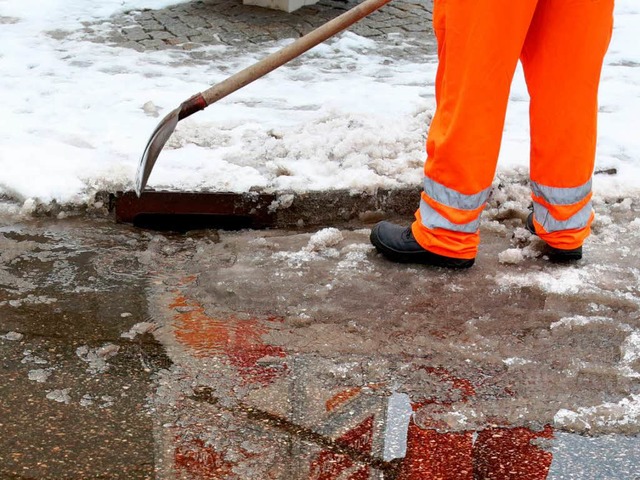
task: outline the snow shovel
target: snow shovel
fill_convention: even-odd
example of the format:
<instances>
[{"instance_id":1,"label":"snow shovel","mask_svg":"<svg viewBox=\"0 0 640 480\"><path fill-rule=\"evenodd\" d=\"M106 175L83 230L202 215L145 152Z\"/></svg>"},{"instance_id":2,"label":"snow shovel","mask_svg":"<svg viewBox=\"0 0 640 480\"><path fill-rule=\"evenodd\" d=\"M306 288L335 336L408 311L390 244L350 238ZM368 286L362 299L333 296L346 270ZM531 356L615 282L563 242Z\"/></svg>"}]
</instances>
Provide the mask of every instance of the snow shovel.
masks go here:
<instances>
[{"instance_id":1,"label":"snow shovel","mask_svg":"<svg viewBox=\"0 0 640 480\"><path fill-rule=\"evenodd\" d=\"M391 0L367 0L300 38L289 45L206 90L195 95L185 101L177 108L172 111L157 125L146 146L139 165L136 178L136 193L139 198L146 185L154 165L165 144L175 129L179 121L203 109L281 66L350 26L361 19L385 5Z\"/></svg>"}]
</instances>

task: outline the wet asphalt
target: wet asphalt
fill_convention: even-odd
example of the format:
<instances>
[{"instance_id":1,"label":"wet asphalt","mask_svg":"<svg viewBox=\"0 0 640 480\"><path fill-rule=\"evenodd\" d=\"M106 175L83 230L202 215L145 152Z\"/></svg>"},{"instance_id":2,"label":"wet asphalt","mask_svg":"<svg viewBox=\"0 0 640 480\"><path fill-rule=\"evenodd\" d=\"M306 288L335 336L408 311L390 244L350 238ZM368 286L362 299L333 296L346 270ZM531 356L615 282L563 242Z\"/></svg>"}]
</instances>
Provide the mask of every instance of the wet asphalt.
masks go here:
<instances>
[{"instance_id":1,"label":"wet asphalt","mask_svg":"<svg viewBox=\"0 0 640 480\"><path fill-rule=\"evenodd\" d=\"M483 250L473 270L461 272L389 264L368 245L366 227L326 231L324 236L301 230L158 232L116 224L108 219L72 219L7 225L0 230L0 429L0 479L164 478L169 479L368 479L372 478L521 479L635 479L640 477L637 359L625 355L640 326L638 283L633 284L640 262L634 251L618 262L604 232L594 236L589 259L571 267L551 265L543 258L527 258L517 265L500 263L499 254L518 240L493 224L483 232ZM631 246L637 237L618 220L618 240ZM520 220L502 222L511 229Z\"/></svg>"}]
</instances>

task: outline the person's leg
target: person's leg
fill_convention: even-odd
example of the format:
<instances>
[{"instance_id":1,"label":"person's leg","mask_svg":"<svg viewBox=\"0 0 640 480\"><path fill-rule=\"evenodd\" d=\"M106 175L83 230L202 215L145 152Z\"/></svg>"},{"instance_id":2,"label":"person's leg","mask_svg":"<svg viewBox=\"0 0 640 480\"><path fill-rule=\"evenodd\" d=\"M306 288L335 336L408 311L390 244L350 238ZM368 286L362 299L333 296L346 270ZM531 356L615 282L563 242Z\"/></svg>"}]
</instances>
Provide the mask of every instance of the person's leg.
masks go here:
<instances>
[{"instance_id":1,"label":"person's leg","mask_svg":"<svg viewBox=\"0 0 640 480\"><path fill-rule=\"evenodd\" d=\"M591 204L591 180L595 159L598 85L604 56L610 40L613 18L613 0L540 0L523 48L522 61L531 99L530 112L531 134L531 179L534 208L533 224L537 235L552 247L562 250L578 249L589 234L593 215Z\"/></svg>"},{"instance_id":2,"label":"person's leg","mask_svg":"<svg viewBox=\"0 0 640 480\"><path fill-rule=\"evenodd\" d=\"M436 111L429 130L423 194L412 232L418 243L430 252L449 257L466 259L475 258L479 241L478 220L489 194L495 172L512 78L537 4L537 0L475 0L471 2L463 0L434 0L434 28L438 42L439 64L436 81Z\"/></svg>"}]
</instances>

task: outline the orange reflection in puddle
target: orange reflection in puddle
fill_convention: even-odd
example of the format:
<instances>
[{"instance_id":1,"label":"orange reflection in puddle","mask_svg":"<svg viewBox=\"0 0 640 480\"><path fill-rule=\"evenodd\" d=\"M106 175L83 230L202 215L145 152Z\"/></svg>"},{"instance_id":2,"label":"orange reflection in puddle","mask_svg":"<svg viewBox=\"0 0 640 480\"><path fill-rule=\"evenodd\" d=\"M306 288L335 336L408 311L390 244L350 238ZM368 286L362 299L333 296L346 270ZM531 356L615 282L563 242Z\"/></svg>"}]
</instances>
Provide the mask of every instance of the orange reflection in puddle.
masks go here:
<instances>
[{"instance_id":1,"label":"orange reflection in puddle","mask_svg":"<svg viewBox=\"0 0 640 480\"><path fill-rule=\"evenodd\" d=\"M402 464L398 480L436 479L441 480L543 480L547 478L552 460L552 453L544 450L535 444L536 439L553 439L552 426L546 426L542 431L536 432L526 428L492 428L480 431L474 443L473 432L443 433L429 429L422 429L411 421L408 434L407 452Z\"/></svg>"},{"instance_id":2,"label":"orange reflection in puddle","mask_svg":"<svg viewBox=\"0 0 640 480\"><path fill-rule=\"evenodd\" d=\"M397 480L437 479L442 480L543 480L547 478L553 455L536 444L538 439L553 439L553 429L549 426L538 432L523 428L492 428L480 431L444 432L435 429L436 425L427 423L422 428L411 421L408 431L406 456L399 462ZM217 318L209 316L201 304L177 292L169 306L174 312L175 335L179 342L190 349L196 357L223 357L236 368L243 383L266 385L288 372L283 360L287 354L282 348L265 344L261 339L268 330L268 322L281 319L242 319L232 316ZM190 440L185 434L181 441L176 440L175 465L178 470L194 480L234 478L233 467L224 457L224 452L218 452L198 438ZM372 474L372 468L346 454L323 448L308 457L309 480L331 480L335 479L368 480ZM439 382L448 386L454 394L450 399L429 398L413 405L414 411L425 405L436 405L444 411L456 403L464 403L477 394L472 381L456 377L443 367L419 367ZM376 416L371 415L333 441L337 444L379 458L380 452L373 452ZM350 387L332 395L325 402L326 412L337 411L346 404L355 401L362 393L362 387ZM245 458L260 454L241 452ZM193 279L185 279L186 284Z\"/></svg>"},{"instance_id":3,"label":"orange reflection in puddle","mask_svg":"<svg viewBox=\"0 0 640 480\"><path fill-rule=\"evenodd\" d=\"M188 298L181 294L178 294L168 307L175 311L174 318L175 334L177 341L190 348L195 357L205 357L220 356L226 358L230 364L237 368L240 375L245 383L269 384L277 377L286 372L286 365L261 365L258 360L266 358L283 358L287 356L282 348L266 344L262 341L262 337L268 330L263 321L255 319L246 320L231 316L221 319L208 316L203 306L197 302ZM264 321L280 321L275 317L270 317Z\"/></svg>"},{"instance_id":4,"label":"orange reflection in puddle","mask_svg":"<svg viewBox=\"0 0 640 480\"><path fill-rule=\"evenodd\" d=\"M361 393L362 389L361 387L353 387L341 391L326 401L326 411L330 412L352 399L356 397Z\"/></svg>"},{"instance_id":5,"label":"orange reflection in puddle","mask_svg":"<svg viewBox=\"0 0 640 480\"><path fill-rule=\"evenodd\" d=\"M187 444L182 438L175 439L181 442L176 448L174 455L175 468L180 472L186 474L189 478L201 480L209 480L229 478L232 473L233 465L225 461L222 454L218 453L211 446L206 446L204 441L200 439L191 439Z\"/></svg>"},{"instance_id":6,"label":"orange reflection in puddle","mask_svg":"<svg viewBox=\"0 0 640 480\"><path fill-rule=\"evenodd\" d=\"M441 422L425 420L422 428L415 424L412 418L408 430L406 455L402 461L397 480L419 480L423 479L446 480L543 480L547 478L552 460L552 453L545 450L535 443L539 440L553 438L553 428L547 424L542 431L535 431L522 427L489 428L478 432L471 431L453 432L439 431L435 427L442 427ZM441 401L430 399L412 405L415 411L428 404L442 405L443 411L457 402L465 403L476 394L473 384L467 379L454 377L448 370L441 367L420 367L428 373L451 385L451 390L456 390L461 397L456 401Z\"/></svg>"},{"instance_id":7,"label":"orange reflection in puddle","mask_svg":"<svg viewBox=\"0 0 640 480\"><path fill-rule=\"evenodd\" d=\"M350 456L326 450L322 450L312 462L310 467L309 480L332 480L336 479L357 480L368 480L370 476L370 471L369 467L365 465L357 464ZM347 432L336 440L336 444L346 445L362 453L371 454L373 442L373 430L374 416L370 416L360 424Z\"/></svg>"}]
</instances>

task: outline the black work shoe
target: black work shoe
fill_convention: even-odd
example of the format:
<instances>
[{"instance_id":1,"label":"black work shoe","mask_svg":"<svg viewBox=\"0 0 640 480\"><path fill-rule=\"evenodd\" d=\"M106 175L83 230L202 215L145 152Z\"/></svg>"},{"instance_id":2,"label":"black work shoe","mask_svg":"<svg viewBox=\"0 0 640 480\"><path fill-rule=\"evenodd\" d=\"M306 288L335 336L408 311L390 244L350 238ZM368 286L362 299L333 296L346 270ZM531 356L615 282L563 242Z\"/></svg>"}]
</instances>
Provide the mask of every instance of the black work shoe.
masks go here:
<instances>
[{"instance_id":1,"label":"black work shoe","mask_svg":"<svg viewBox=\"0 0 640 480\"><path fill-rule=\"evenodd\" d=\"M560 263L575 261L582 259L582 246L575 249L558 249L547 244L545 253L549 258L550 261ZM532 234L536 235L535 228L533 221L533 211L527 218L526 223L526 227Z\"/></svg>"},{"instance_id":2,"label":"black work shoe","mask_svg":"<svg viewBox=\"0 0 640 480\"><path fill-rule=\"evenodd\" d=\"M384 221L375 225L372 230L370 236L370 240L377 250L390 260L401 263L415 263L450 268L470 268L474 263L476 259L461 259L443 256L428 251L421 247L416 241L412 233L411 226L407 228Z\"/></svg>"}]
</instances>

